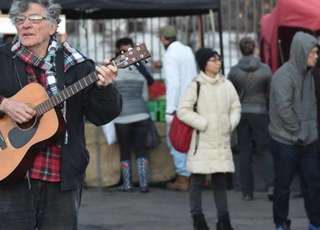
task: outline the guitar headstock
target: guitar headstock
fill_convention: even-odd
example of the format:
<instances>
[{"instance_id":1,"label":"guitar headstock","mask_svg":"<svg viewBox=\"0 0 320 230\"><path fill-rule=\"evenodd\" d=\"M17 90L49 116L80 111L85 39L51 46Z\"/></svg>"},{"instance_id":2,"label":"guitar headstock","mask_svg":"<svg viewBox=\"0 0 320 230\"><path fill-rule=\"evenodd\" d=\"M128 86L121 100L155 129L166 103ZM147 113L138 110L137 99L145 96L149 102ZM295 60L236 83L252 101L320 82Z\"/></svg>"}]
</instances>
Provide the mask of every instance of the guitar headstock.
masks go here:
<instances>
[{"instance_id":1,"label":"guitar headstock","mask_svg":"<svg viewBox=\"0 0 320 230\"><path fill-rule=\"evenodd\" d=\"M143 43L129 49L129 50L123 53L122 53L113 59L113 61L118 68L125 68L140 61L144 60L150 57L151 56L145 44Z\"/></svg>"}]
</instances>

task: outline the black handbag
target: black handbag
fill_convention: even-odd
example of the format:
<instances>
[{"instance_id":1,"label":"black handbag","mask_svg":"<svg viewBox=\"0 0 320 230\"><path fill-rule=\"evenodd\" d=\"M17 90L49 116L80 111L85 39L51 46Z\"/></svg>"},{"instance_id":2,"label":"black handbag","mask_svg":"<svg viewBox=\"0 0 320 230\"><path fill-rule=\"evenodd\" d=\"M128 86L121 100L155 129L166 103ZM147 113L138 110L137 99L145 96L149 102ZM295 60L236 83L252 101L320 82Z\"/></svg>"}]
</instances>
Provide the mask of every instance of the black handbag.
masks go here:
<instances>
[{"instance_id":1,"label":"black handbag","mask_svg":"<svg viewBox=\"0 0 320 230\"><path fill-rule=\"evenodd\" d=\"M149 125L146 140L146 148L151 149L157 147L160 143L160 137L156 126L154 122L150 118L149 121Z\"/></svg>"}]
</instances>

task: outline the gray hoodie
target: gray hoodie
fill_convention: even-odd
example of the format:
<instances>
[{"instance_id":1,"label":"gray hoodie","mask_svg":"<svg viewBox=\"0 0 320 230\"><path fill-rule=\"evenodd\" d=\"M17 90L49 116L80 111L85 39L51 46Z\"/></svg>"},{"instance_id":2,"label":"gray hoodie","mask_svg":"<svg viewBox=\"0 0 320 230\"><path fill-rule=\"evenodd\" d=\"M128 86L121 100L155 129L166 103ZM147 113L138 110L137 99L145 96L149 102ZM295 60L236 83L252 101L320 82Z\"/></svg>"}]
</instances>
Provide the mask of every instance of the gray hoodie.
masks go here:
<instances>
[{"instance_id":1,"label":"gray hoodie","mask_svg":"<svg viewBox=\"0 0 320 230\"><path fill-rule=\"evenodd\" d=\"M297 32L293 38L290 50L290 55L289 59L274 75L271 82L270 99L270 111L269 109L270 120L269 131L273 139L282 143L292 145L297 144L306 145L311 143L318 139L316 103L314 81L307 67L307 61L310 51L316 46L317 42L313 36L303 32Z\"/></svg>"},{"instance_id":2,"label":"gray hoodie","mask_svg":"<svg viewBox=\"0 0 320 230\"><path fill-rule=\"evenodd\" d=\"M272 74L271 70L269 66L261 62L260 59L252 55L242 57L236 65L232 67L228 75L228 79L232 82L236 89L241 101L241 112L244 113L267 114L267 106L269 94L269 86Z\"/></svg>"}]
</instances>

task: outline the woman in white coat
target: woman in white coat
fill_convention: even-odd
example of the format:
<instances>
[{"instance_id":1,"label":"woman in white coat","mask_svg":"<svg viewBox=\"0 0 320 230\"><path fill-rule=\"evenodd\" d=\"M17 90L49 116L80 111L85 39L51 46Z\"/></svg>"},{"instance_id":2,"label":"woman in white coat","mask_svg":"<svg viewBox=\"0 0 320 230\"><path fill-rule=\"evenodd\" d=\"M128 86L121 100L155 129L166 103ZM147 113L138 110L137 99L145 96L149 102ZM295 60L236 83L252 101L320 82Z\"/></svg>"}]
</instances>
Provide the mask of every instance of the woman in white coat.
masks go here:
<instances>
[{"instance_id":1,"label":"woman in white coat","mask_svg":"<svg viewBox=\"0 0 320 230\"><path fill-rule=\"evenodd\" d=\"M196 60L199 66L200 73L189 86L185 94L182 98L180 102L177 115L181 120L194 128L191 144L187 159L187 168L192 173L191 177L190 192L190 202L191 214L193 218L193 225L195 230L207 230L209 229L202 211L201 197L202 187L206 175L211 175L212 179L214 198L218 214L217 230L232 230L229 215L227 202L226 183L225 176L227 172L234 172L234 166L230 144L231 134L237 125L240 119L240 113L241 107L237 93L231 82L220 74L221 62L220 57L218 53L208 48L201 48L196 53ZM198 99L197 111L193 111L193 106L197 99L197 81L201 84Z\"/></svg>"}]
</instances>

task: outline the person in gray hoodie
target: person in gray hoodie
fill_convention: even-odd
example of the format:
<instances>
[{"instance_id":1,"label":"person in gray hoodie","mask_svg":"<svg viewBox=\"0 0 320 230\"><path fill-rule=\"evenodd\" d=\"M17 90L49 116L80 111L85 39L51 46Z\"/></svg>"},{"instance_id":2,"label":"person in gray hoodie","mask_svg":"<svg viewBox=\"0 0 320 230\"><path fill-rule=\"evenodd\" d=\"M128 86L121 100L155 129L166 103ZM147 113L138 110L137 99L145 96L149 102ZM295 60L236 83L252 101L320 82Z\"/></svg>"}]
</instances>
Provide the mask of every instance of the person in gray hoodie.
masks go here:
<instances>
[{"instance_id":1,"label":"person in gray hoodie","mask_svg":"<svg viewBox=\"0 0 320 230\"><path fill-rule=\"evenodd\" d=\"M272 75L271 70L269 66L261 62L259 58L254 55L256 41L249 37L245 37L240 40L239 47L243 56L236 65L232 67L228 75L228 79L233 83L238 93L242 105L240 123L237 129L240 169L240 184L242 192L242 200L249 201L253 199L254 183L254 176L252 170L252 157L255 152L259 153L258 167L262 173L269 199L272 199L273 189L273 173L272 158L269 149L269 144L270 138L268 132L268 104L269 87Z\"/></svg>"},{"instance_id":2,"label":"person in gray hoodie","mask_svg":"<svg viewBox=\"0 0 320 230\"><path fill-rule=\"evenodd\" d=\"M277 230L286 230L290 229L290 220L288 219L289 205L290 185L295 174L299 172L302 185L302 189L307 215L310 222L309 230L320 230L320 158L317 148L318 135L317 122L317 113L314 81L310 69L315 66L318 56L317 40L312 36L303 32L297 32L294 36L291 44L289 60L280 67L274 75L271 82L270 97L270 108L269 113L270 121L269 130L271 137L271 151L274 159L275 169L275 186L273 208L273 216L275 225Z\"/></svg>"}]
</instances>

